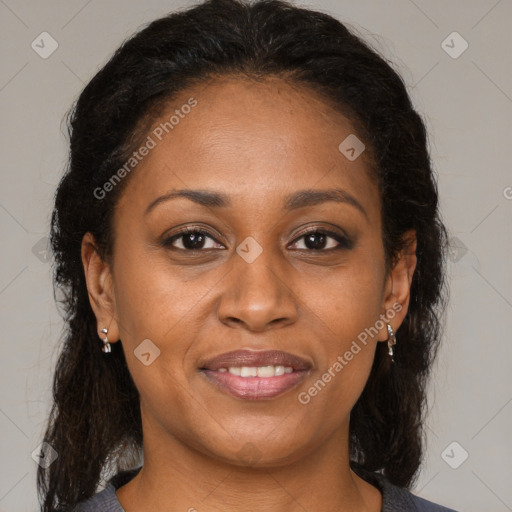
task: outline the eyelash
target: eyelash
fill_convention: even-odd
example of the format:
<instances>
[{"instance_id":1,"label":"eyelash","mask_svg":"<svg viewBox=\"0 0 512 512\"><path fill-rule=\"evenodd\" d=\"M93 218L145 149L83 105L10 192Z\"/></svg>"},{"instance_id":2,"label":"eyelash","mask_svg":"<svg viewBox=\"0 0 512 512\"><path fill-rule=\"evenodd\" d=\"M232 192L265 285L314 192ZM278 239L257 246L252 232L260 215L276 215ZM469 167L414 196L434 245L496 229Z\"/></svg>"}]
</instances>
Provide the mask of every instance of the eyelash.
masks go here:
<instances>
[{"instance_id":1,"label":"eyelash","mask_svg":"<svg viewBox=\"0 0 512 512\"><path fill-rule=\"evenodd\" d=\"M329 230L316 228L303 233L292 242L294 244L305 237L311 234L318 234L325 235L329 238L333 238L339 245L335 247L326 249L295 249L299 251L322 253L345 249L351 249L353 244L350 239L343 235ZM218 244L219 243L208 231L197 228L189 227L181 231L164 240L162 245L178 251L189 252L199 252L207 250L211 250L211 248L205 249L204 248L196 249L177 248L171 245L173 242L189 234L197 234L208 237Z\"/></svg>"}]
</instances>

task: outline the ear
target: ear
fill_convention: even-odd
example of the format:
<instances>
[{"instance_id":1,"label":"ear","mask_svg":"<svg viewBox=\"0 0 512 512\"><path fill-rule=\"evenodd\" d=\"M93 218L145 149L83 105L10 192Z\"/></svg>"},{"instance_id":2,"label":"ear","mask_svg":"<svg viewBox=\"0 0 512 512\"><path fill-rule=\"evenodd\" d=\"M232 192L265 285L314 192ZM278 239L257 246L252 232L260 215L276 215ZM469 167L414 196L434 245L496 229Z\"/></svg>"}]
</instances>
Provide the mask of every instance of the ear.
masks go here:
<instances>
[{"instance_id":1,"label":"ear","mask_svg":"<svg viewBox=\"0 0 512 512\"><path fill-rule=\"evenodd\" d=\"M116 319L116 313L115 298L111 270L109 264L101 258L94 236L90 233L86 233L82 239L81 252L81 257L84 270L90 303L96 317L98 335L102 340L105 335L101 333L101 329L108 328L108 341L112 343L119 340L119 328Z\"/></svg>"},{"instance_id":2,"label":"ear","mask_svg":"<svg viewBox=\"0 0 512 512\"><path fill-rule=\"evenodd\" d=\"M414 230L410 230L405 233L403 237L405 244L403 250L400 252L394 265L386 279L384 290L384 297L381 314L381 318L385 322L391 325L392 329L396 332L404 320L409 305L410 297L410 291L413 275L417 264L416 249L417 245L416 234ZM386 324L379 332L379 341L386 341L389 337Z\"/></svg>"}]
</instances>

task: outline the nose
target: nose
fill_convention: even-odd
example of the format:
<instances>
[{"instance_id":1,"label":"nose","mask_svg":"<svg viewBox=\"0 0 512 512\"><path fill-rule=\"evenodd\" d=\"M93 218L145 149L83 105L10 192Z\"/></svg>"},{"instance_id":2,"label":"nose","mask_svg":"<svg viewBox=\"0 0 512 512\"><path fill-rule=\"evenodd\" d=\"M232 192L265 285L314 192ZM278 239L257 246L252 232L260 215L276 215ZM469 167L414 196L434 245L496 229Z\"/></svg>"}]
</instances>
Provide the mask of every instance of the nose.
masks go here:
<instances>
[{"instance_id":1,"label":"nose","mask_svg":"<svg viewBox=\"0 0 512 512\"><path fill-rule=\"evenodd\" d=\"M279 256L270 254L271 251L264 250L258 258L250 264L237 254L233 255L234 260L232 268L227 277L227 285L219 301L217 314L221 322L231 327L242 327L251 331L259 332L292 324L297 320L298 312L297 301L292 291L292 283L287 281L284 262L278 263Z\"/></svg>"}]
</instances>

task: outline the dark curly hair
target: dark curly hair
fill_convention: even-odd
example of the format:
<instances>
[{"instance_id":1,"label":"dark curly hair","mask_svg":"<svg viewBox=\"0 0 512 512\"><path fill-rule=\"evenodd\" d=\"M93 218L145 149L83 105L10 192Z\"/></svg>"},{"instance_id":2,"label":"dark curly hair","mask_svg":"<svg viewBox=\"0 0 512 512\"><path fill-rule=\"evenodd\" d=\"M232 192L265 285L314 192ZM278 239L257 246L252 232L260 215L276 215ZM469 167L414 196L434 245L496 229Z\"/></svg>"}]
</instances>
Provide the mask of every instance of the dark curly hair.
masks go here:
<instances>
[{"instance_id":1,"label":"dark curly hair","mask_svg":"<svg viewBox=\"0 0 512 512\"><path fill-rule=\"evenodd\" d=\"M444 278L446 232L438 211L438 195L427 146L425 125L412 105L402 79L378 53L333 17L279 0L263 0L250 3L240 0L210 0L152 22L124 43L84 89L69 115L70 155L68 167L57 189L51 227L55 291L60 293L67 328L53 383L54 401L44 438L58 453L58 459L46 469L38 469L38 488L43 512L66 510L95 493L106 468L126 470L141 452L142 432L138 393L127 367L121 344L114 344L108 362L101 351L95 319L89 300L81 258L81 242L85 232L93 233L103 258L109 258L113 245L112 215L126 179L101 201L92 192L106 182L126 161L161 106L191 85L221 76L242 75L254 80L275 77L308 87L349 118L372 158L372 174L381 192L382 235L388 270L406 243L404 233L415 229L417 240L417 266L413 277L409 310L397 334L394 366L389 363L385 345L379 342L369 379L350 416L351 467L380 472L396 485L408 487L413 483L422 460L427 379L440 339L441 312L446 301Z\"/></svg>"}]
</instances>

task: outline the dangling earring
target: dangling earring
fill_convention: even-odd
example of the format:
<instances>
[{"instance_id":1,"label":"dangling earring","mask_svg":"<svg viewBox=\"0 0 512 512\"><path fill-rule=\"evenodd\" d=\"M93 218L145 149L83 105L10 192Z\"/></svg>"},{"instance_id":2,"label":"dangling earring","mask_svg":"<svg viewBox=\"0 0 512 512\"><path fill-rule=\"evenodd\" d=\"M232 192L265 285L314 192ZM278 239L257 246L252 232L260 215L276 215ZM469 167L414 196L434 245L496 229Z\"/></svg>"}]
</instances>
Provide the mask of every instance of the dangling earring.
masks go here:
<instances>
[{"instance_id":1,"label":"dangling earring","mask_svg":"<svg viewBox=\"0 0 512 512\"><path fill-rule=\"evenodd\" d=\"M102 341L103 341L104 345L101 350L105 353L110 353L111 351L111 346L108 340L108 335L107 337L108 331L108 329L107 328L103 328L102 330L101 328L101 333L105 334L105 336Z\"/></svg>"},{"instance_id":2,"label":"dangling earring","mask_svg":"<svg viewBox=\"0 0 512 512\"><path fill-rule=\"evenodd\" d=\"M394 331L390 324L387 324L387 328L389 336L388 341L387 339L388 347L388 353L390 357L392 363L394 363L393 352L393 347L396 343L396 336Z\"/></svg>"}]
</instances>

